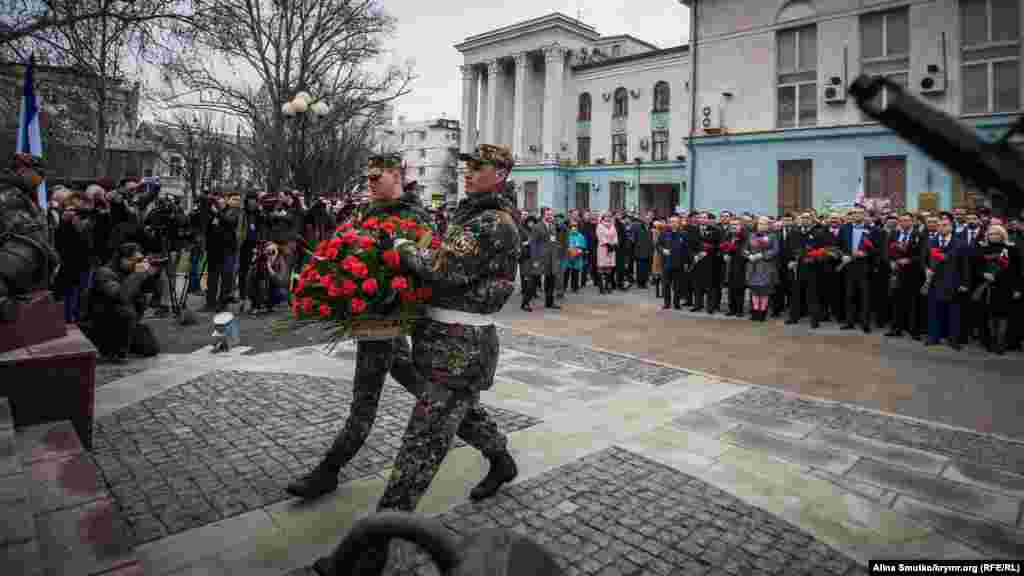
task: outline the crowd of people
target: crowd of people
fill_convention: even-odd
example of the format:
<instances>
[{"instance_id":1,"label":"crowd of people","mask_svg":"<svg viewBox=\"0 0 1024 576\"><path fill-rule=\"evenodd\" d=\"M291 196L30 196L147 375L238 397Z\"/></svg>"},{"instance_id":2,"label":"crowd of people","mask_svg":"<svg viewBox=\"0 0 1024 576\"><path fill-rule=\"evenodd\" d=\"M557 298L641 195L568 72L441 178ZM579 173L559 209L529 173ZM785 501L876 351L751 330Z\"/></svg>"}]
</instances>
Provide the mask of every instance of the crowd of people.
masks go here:
<instances>
[{"instance_id":1,"label":"crowd of people","mask_svg":"<svg viewBox=\"0 0 1024 576\"><path fill-rule=\"evenodd\" d=\"M811 211L775 218L746 214L697 212L661 219L650 212L643 216L617 211L603 214L574 210L562 216L545 207L538 215L522 213L522 309L527 311L543 285L546 308L557 309L568 288L574 293L592 282L602 294L652 285L664 309L688 307L692 311L750 317L756 323L786 315L785 324L796 324L807 317L812 328L834 320L843 330L885 328L887 337L909 336L930 346L944 342L957 351L974 340L995 354L1021 350L1024 321L1024 274L1021 263L1024 252L1024 226L1019 219L996 219L989 210L940 212L875 212L858 205L849 211L824 214Z\"/></svg>"}]
</instances>

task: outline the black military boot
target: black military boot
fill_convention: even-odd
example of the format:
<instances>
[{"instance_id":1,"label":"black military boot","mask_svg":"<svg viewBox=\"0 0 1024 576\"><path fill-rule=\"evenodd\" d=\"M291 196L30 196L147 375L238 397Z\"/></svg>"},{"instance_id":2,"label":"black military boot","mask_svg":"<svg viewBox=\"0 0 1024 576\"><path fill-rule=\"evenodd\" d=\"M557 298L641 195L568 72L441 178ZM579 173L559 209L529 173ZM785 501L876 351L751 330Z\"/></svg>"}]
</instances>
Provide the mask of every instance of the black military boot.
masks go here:
<instances>
[{"instance_id":1,"label":"black military boot","mask_svg":"<svg viewBox=\"0 0 1024 576\"><path fill-rule=\"evenodd\" d=\"M339 484L338 477L341 468L322 462L307 474L287 485L285 489L289 495L307 500L318 498L336 490Z\"/></svg>"},{"instance_id":2,"label":"black military boot","mask_svg":"<svg viewBox=\"0 0 1024 576\"><path fill-rule=\"evenodd\" d=\"M518 472L515 462L510 454L506 451L498 455L489 458L490 466L488 473L482 481L475 487L471 490L470 497L473 500L481 500L493 496L503 484L511 481L517 476Z\"/></svg>"}]
</instances>

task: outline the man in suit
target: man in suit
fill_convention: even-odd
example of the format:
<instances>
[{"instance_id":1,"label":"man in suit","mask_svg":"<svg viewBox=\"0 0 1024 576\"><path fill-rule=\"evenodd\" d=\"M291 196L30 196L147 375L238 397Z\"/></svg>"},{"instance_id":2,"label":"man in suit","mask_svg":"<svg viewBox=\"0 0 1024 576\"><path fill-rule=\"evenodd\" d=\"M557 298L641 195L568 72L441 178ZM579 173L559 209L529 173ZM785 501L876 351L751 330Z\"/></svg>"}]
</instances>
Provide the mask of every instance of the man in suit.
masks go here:
<instances>
[{"instance_id":1,"label":"man in suit","mask_svg":"<svg viewBox=\"0 0 1024 576\"><path fill-rule=\"evenodd\" d=\"M908 212L899 216L898 228L890 240L887 252L890 270L897 280L891 297L892 309L890 330L885 335L889 337L900 337L906 330L914 340L920 339L919 304L919 296L923 278L922 255L921 244L929 245L915 229L913 217Z\"/></svg>"},{"instance_id":2,"label":"man in suit","mask_svg":"<svg viewBox=\"0 0 1024 576\"><path fill-rule=\"evenodd\" d=\"M858 318L865 333L871 333L871 278L878 252L879 237L865 225L863 208L856 208L850 212L850 222L840 230L840 245L844 266L843 272L846 291L845 297L846 323L840 328L844 330L854 329Z\"/></svg>"},{"instance_id":3,"label":"man in suit","mask_svg":"<svg viewBox=\"0 0 1024 576\"><path fill-rule=\"evenodd\" d=\"M661 251L663 258L663 280L664 284L663 297L663 309L669 309L670 305L676 309L681 309L680 301L683 289L683 276L689 265L689 245L686 232L679 217L673 216L670 220L670 228L663 231L658 240L657 249Z\"/></svg>"},{"instance_id":4,"label":"man in suit","mask_svg":"<svg viewBox=\"0 0 1024 576\"><path fill-rule=\"evenodd\" d=\"M960 327L960 295L967 294L969 289L964 277L965 267L962 244L954 235L954 218L952 214L943 212L939 234L930 242L930 252L936 250L942 254L942 258L935 258L929 253L928 266L926 274L930 282L928 293L928 337L926 345L937 345L944 337L952 349L960 350L962 346L959 341Z\"/></svg>"},{"instance_id":5,"label":"man in suit","mask_svg":"<svg viewBox=\"0 0 1024 576\"><path fill-rule=\"evenodd\" d=\"M843 275L837 268L840 263L837 259L822 264L819 277L820 297L822 304L824 318L833 320L837 323L841 323L845 319ZM822 232L825 242L824 246L840 251L840 235L843 223L841 215L837 213L831 213L822 226Z\"/></svg>"},{"instance_id":6,"label":"man in suit","mask_svg":"<svg viewBox=\"0 0 1024 576\"><path fill-rule=\"evenodd\" d=\"M683 277L683 286L682 305L689 307L694 307L696 300L696 285L693 259L700 250L700 214L696 212L691 212L688 214L680 216L681 227L685 231L688 245L690 258L689 269L684 272Z\"/></svg>"},{"instance_id":7,"label":"man in suit","mask_svg":"<svg viewBox=\"0 0 1024 576\"><path fill-rule=\"evenodd\" d=\"M581 280L582 287L586 287L588 275L595 285L599 285L598 278L598 272L596 262L597 252L596 219L593 213L586 210L580 230L586 240L587 246L584 257L586 262L586 272Z\"/></svg>"},{"instance_id":8,"label":"man in suit","mask_svg":"<svg viewBox=\"0 0 1024 576\"><path fill-rule=\"evenodd\" d=\"M646 289L650 270L650 260L652 256L652 239L650 227L650 222L637 218L633 223L631 228L634 244L633 251L634 263L636 278L639 288Z\"/></svg>"},{"instance_id":9,"label":"man in suit","mask_svg":"<svg viewBox=\"0 0 1024 576\"><path fill-rule=\"evenodd\" d=\"M894 212L886 212L881 218L882 224L875 229L875 236L879 237L878 254L871 277L873 311L877 327L882 328L888 327L891 321L893 300L892 257L889 250L898 235L898 215Z\"/></svg>"},{"instance_id":10,"label":"man in suit","mask_svg":"<svg viewBox=\"0 0 1024 576\"><path fill-rule=\"evenodd\" d=\"M545 298L545 307L551 309L560 309L559 305L555 304L556 279L561 273L561 267L557 227L555 223L552 209L546 206L542 211L542 218L534 227L531 234L531 245L539 248L539 252L531 257L539 260L540 274L543 279Z\"/></svg>"},{"instance_id":11,"label":"man in suit","mask_svg":"<svg viewBox=\"0 0 1024 576\"><path fill-rule=\"evenodd\" d=\"M985 242L985 233L977 214L965 212L962 216L962 225L959 231L954 234L960 243L966 268L963 272L967 286L972 287L980 283L980 268L977 264L979 242ZM970 293L958 295L961 315L959 342L962 346L968 344L972 336L978 336L983 342L987 340L984 305L973 301Z\"/></svg>"},{"instance_id":12,"label":"man in suit","mask_svg":"<svg viewBox=\"0 0 1024 576\"><path fill-rule=\"evenodd\" d=\"M811 328L817 328L822 317L821 300L818 293L819 289L820 270L824 264L805 258L806 254L826 241L822 230L812 225L812 216L808 211L799 216L799 225L789 233L787 238L789 245L785 250L792 256L787 265L786 273L792 275L789 317L785 323L789 325L797 324L802 316L804 308L807 307L811 320Z\"/></svg>"},{"instance_id":13,"label":"man in suit","mask_svg":"<svg viewBox=\"0 0 1024 576\"><path fill-rule=\"evenodd\" d=\"M714 214L708 212L701 215L698 226L698 236L693 268L694 279L696 283L695 292L695 298L691 311L699 311L703 309L707 314L714 314L719 308L721 300L721 281L719 273L719 245L721 241L721 230L716 226Z\"/></svg>"},{"instance_id":14,"label":"man in suit","mask_svg":"<svg viewBox=\"0 0 1024 576\"><path fill-rule=\"evenodd\" d=\"M790 300L791 288L791 278L788 263L792 261L793 256L789 249L788 242L794 226L794 214L786 213L783 218L775 223L775 232L780 249L780 253L777 259L779 282L772 297L772 317L776 318L780 316Z\"/></svg>"}]
</instances>

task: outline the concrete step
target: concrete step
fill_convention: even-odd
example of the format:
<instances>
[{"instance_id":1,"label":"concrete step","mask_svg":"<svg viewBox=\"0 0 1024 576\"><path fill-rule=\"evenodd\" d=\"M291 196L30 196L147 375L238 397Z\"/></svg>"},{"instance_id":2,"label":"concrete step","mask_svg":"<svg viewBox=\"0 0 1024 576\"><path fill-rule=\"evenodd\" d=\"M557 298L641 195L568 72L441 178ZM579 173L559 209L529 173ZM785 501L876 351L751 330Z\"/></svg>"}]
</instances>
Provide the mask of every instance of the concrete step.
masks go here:
<instances>
[{"instance_id":1,"label":"concrete step","mask_svg":"<svg viewBox=\"0 0 1024 576\"><path fill-rule=\"evenodd\" d=\"M10 430L0 429L0 498L0 514L5 520L0 526L0 575L97 576L101 574L142 574L133 552L131 534L89 453L85 451L71 423L63 421Z\"/></svg>"}]
</instances>

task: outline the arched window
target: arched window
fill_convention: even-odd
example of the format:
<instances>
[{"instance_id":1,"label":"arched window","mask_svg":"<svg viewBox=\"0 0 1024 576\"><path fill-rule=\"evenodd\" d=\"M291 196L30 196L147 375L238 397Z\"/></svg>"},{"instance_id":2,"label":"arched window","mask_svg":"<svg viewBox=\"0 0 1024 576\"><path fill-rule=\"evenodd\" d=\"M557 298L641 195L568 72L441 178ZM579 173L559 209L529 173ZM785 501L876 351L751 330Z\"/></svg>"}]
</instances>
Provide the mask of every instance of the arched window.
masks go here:
<instances>
[{"instance_id":1,"label":"arched window","mask_svg":"<svg viewBox=\"0 0 1024 576\"><path fill-rule=\"evenodd\" d=\"M578 114L577 121L591 121L591 97L589 93L583 93L579 95L578 106Z\"/></svg>"},{"instance_id":2,"label":"arched window","mask_svg":"<svg viewBox=\"0 0 1024 576\"><path fill-rule=\"evenodd\" d=\"M628 94L626 89L622 87L619 88L614 91L614 98L613 117L624 117L628 116Z\"/></svg>"},{"instance_id":3,"label":"arched window","mask_svg":"<svg viewBox=\"0 0 1024 576\"><path fill-rule=\"evenodd\" d=\"M670 91L669 84L664 81L660 81L655 84L653 92L653 112L667 112L670 108Z\"/></svg>"}]
</instances>

